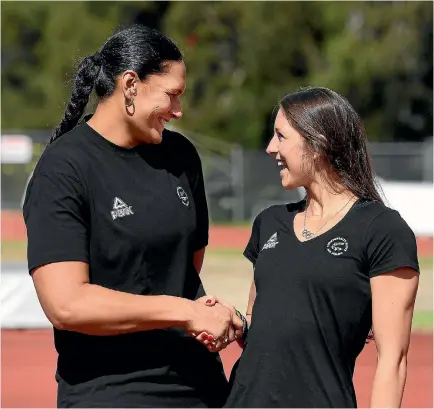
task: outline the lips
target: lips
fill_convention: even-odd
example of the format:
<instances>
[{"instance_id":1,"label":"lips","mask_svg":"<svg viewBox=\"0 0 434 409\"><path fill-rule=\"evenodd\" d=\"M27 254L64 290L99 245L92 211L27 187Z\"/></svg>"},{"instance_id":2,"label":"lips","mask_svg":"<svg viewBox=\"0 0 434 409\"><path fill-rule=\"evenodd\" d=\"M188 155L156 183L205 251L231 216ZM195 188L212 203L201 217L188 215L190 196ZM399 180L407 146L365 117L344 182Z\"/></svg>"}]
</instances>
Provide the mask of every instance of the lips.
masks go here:
<instances>
[{"instance_id":1,"label":"lips","mask_svg":"<svg viewBox=\"0 0 434 409\"><path fill-rule=\"evenodd\" d=\"M165 127L165 124L169 122L170 121L164 118L160 117L159 116L158 120L163 127Z\"/></svg>"},{"instance_id":2,"label":"lips","mask_svg":"<svg viewBox=\"0 0 434 409\"><path fill-rule=\"evenodd\" d=\"M279 160L278 159L277 164L280 169L286 169L288 168L285 162L281 160Z\"/></svg>"}]
</instances>

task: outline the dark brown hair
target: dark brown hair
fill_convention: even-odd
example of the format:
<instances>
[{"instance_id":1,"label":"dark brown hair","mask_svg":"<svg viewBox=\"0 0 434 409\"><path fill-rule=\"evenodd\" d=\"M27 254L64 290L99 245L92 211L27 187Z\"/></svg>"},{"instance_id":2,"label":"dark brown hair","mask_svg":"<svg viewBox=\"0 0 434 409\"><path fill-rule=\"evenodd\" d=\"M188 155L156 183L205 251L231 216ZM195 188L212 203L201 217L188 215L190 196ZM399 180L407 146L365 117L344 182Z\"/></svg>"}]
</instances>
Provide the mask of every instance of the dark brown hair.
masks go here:
<instances>
[{"instance_id":1,"label":"dark brown hair","mask_svg":"<svg viewBox=\"0 0 434 409\"><path fill-rule=\"evenodd\" d=\"M371 162L367 147L367 140L363 123L360 117L348 101L342 96L328 88L308 87L287 95L280 101L279 105L293 128L297 130L304 139L311 154L317 153L332 169L331 176L331 182L337 182L359 198L384 203L376 185ZM374 339L372 328L367 337L367 341Z\"/></svg>"},{"instance_id":2,"label":"dark brown hair","mask_svg":"<svg viewBox=\"0 0 434 409\"><path fill-rule=\"evenodd\" d=\"M308 87L287 95L278 103L292 127L298 131L305 141L309 152L318 154L321 159L330 166L332 172L329 172L330 181L332 186L337 183L350 191L357 197L384 203L376 185L370 158L367 147L367 140L362 120L347 100L335 92L326 88Z\"/></svg>"}]
</instances>

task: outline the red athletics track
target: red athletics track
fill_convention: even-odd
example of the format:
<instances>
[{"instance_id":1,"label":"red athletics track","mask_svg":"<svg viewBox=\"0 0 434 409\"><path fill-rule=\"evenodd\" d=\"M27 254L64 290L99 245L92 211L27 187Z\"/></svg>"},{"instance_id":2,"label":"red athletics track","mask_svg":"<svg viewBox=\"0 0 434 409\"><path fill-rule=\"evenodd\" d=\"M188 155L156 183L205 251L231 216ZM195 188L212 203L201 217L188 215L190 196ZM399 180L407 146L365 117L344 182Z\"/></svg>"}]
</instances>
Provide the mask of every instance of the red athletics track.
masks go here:
<instances>
[{"instance_id":1,"label":"red athletics track","mask_svg":"<svg viewBox=\"0 0 434 409\"><path fill-rule=\"evenodd\" d=\"M56 407L56 385L54 379L56 360L51 331L47 330L2 330L1 348L2 347L1 407L8 408L45 408ZM432 334L413 334L408 359L408 374L403 403L403 407L410 408L433 408L433 402L433 339ZM355 383L359 407L369 407L370 392L376 361L375 345L372 343L367 345L357 361L355 376ZM239 355L239 348L233 344L221 353L225 368L228 375L233 364Z\"/></svg>"}]
</instances>

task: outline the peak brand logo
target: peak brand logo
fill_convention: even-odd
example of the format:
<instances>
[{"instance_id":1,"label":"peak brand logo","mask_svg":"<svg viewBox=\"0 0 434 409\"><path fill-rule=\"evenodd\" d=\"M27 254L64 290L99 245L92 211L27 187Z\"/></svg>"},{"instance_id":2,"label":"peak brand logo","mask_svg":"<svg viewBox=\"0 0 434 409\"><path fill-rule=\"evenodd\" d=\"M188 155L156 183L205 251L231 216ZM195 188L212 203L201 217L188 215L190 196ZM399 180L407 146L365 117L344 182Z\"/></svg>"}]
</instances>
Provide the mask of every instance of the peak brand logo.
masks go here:
<instances>
[{"instance_id":1,"label":"peak brand logo","mask_svg":"<svg viewBox=\"0 0 434 409\"><path fill-rule=\"evenodd\" d=\"M134 214L133 209L132 211L132 206L128 206L124 201L117 197L116 196L113 202L113 210L111 211L111 215L113 220Z\"/></svg>"},{"instance_id":2,"label":"peak brand logo","mask_svg":"<svg viewBox=\"0 0 434 409\"><path fill-rule=\"evenodd\" d=\"M277 232L276 232L268 239L267 243L265 243L262 249L262 250L266 249L275 248L278 243L279 243L277 240Z\"/></svg>"}]
</instances>

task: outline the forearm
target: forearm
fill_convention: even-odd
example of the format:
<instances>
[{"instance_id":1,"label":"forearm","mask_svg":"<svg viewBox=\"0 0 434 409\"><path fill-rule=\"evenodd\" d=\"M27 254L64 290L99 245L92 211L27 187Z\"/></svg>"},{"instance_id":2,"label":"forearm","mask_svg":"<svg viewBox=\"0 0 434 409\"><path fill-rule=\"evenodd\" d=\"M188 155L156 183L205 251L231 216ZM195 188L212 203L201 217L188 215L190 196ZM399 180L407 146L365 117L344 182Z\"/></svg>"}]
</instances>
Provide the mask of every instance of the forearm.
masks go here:
<instances>
[{"instance_id":1,"label":"forearm","mask_svg":"<svg viewBox=\"0 0 434 409\"><path fill-rule=\"evenodd\" d=\"M148 296L131 294L113 290L91 284L84 284L77 291L73 298L63 305L52 324L60 328L95 335L110 335L183 326L191 316L193 309L192 302L186 299L164 295L158 296Z\"/></svg>"},{"instance_id":2,"label":"forearm","mask_svg":"<svg viewBox=\"0 0 434 409\"><path fill-rule=\"evenodd\" d=\"M407 366L406 357L403 357L400 361L393 363L379 358L373 384L371 399L371 408L396 408L400 407L406 380Z\"/></svg>"}]
</instances>

